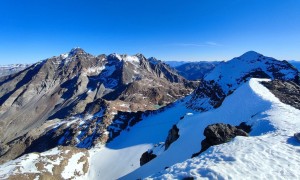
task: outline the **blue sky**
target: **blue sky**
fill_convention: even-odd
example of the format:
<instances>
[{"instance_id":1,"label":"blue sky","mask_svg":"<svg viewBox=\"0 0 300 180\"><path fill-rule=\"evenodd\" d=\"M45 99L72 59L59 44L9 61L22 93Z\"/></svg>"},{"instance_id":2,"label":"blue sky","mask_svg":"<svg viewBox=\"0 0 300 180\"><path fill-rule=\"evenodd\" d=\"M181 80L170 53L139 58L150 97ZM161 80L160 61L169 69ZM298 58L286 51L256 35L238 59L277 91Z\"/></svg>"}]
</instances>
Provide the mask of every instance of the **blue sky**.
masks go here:
<instances>
[{"instance_id":1,"label":"blue sky","mask_svg":"<svg viewBox=\"0 0 300 180\"><path fill-rule=\"evenodd\" d=\"M0 64L21 63L30 63L69 51L73 47L81 47L91 54L97 55L103 53L107 54L115 52L131 54L142 53L147 57L154 56L163 60L226 60L238 56L247 51L254 50L266 55L281 59L300 59L300 1L295 0L183 0L67 0L2 0L0 8Z\"/></svg>"}]
</instances>

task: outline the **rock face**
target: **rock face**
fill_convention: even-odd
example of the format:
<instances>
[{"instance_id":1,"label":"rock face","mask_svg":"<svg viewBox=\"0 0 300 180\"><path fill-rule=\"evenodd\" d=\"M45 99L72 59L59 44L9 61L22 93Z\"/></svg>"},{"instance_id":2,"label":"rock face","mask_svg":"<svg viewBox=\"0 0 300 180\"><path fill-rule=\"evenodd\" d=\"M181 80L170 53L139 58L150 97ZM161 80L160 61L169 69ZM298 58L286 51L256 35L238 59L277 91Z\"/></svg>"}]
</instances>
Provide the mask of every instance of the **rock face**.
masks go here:
<instances>
[{"instance_id":1,"label":"rock face","mask_svg":"<svg viewBox=\"0 0 300 180\"><path fill-rule=\"evenodd\" d=\"M230 124L216 123L218 124L213 124L206 127L204 131L204 136L206 137L201 143L201 147L202 147L200 152L193 155L193 157L197 156L201 153L208 149L208 148L212 146L217 145L228 142L237 136L248 136L248 135L244 130L236 128L241 126L234 127L236 126L231 126ZM243 124L242 127L245 127Z\"/></svg>"},{"instance_id":2,"label":"rock face","mask_svg":"<svg viewBox=\"0 0 300 180\"><path fill-rule=\"evenodd\" d=\"M2 148L1 153L5 151L7 157L11 157L9 152L16 156L25 149L37 150L32 146L44 149L50 148L54 145L42 145L38 143L40 138L52 137L59 145L70 145L84 148L93 146L97 142L104 143L115 136L128 125L138 121L141 113L148 110L154 110L167 105L184 96L191 93L199 83L189 81L179 75L169 66L154 58L146 58L140 54L132 56L115 54L94 56L79 48L74 48L69 53L47 59L37 63L17 73L0 78L0 143ZM37 132L36 128L42 127L46 123L56 121L55 125L48 126ZM7 147L12 148L20 145L17 152L7 151ZM131 116L136 116L133 120Z\"/></svg>"},{"instance_id":3,"label":"rock face","mask_svg":"<svg viewBox=\"0 0 300 180\"><path fill-rule=\"evenodd\" d=\"M173 125L172 129L170 129L166 140L165 143L165 150L167 150L173 142L177 140L179 137L179 130L176 125Z\"/></svg>"},{"instance_id":4,"label":"rock face","mask_svg":"<svg viewBox=\"0 0 300 180\"><path fill-rule=\"evenodd\" d=\"M273 80L275 81L263 82L261 83L270 90L280 101L284 103L292 106L298 109L300 109L300 86L296 83L291 81L287 81Z\"/></svg>"},{"instance_id":5,"label":"rock face","mask_svg":"<svg viewBox=\"0 0 300 180\"><path fill-rule=\"evenodd\" d=\"M226 96L221 87L214 81L201 81L200 85L198 87L193 93L193 95L190 101L188 102L187 103L187 107L192 108L195 110L202 111L206 111L215 108L219 107L222 103Z\"/></svg>"},{"instance_id":6,"label":"rock face","mask_svg":"<svg viewBox=\"0 0 300 180\"><path fill-rule=\"evenodd\" d=\"M148 152L148 151L144 153L143 153L140 159L140 166L142 166L150 161L156 157L157 157L152 151Z\"/></svg>"},{"instance_id":7,"label":"rock face","mask_svg":"<svg viewBox=\"0 0 300 180\"><path fill-rule=\"evenodd\" d=\"M218 61L201 61L199 62L191 62L185 63L181 65L175 67L175 68L178 72L178 73L184 77L189 80L198 80L202 79L217 66L220 62Z\"/></svg>"},{"instance_id":8,"label":"rock face","mask_svg":"<svg viewBox=\"0 0 300 180\"><path fill-rule=\"evenodd\" d=\"M264 56L258 53L250 51L241 56L226 62L222 62L217 66L209 73L205 76L197 90L194 92L190 102L188 103L188 107L192 108L196 110L205 111L218 107L222 102L224 98L232 93L236 89L251 78L266 78L274 80L276 79L284 81L291 81L299 84L299 73L297 69L286 61L279 61L273 58ZM207 89L207 91L203 91L203 89ZM216 92L213 90L216 89Z\"/></svg>"}]
</instances>

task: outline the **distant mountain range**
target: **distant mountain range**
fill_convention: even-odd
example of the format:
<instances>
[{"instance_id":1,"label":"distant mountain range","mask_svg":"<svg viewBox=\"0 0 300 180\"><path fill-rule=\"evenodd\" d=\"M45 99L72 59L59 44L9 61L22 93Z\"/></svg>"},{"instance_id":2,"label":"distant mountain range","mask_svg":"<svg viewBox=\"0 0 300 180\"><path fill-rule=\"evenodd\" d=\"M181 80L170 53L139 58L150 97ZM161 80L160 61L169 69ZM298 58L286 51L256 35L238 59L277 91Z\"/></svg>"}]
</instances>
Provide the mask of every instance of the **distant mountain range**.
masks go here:
<instances>
[{"instance_id":1,"label":"distant mountain range","mask_svg":"<svg viewBox=\"0 0 300 180\"><path fill-rule=\"evenodd\" d=\"M75 179L222 179L230 178L240 179L246 176L252 179L259 177L283 177L289 179L300 177L300 173L297 168L300 160L298 154L300 142L296 139L299 132L300 102L299 70L295 67L297 63L277 60L252 51L247 52L240 56L224 62L188 62L168 65L154 58L147 58L140 54L131 56L116 54L94 56L79 48L74 48L70 52L41 61L12 74L0 77L0 165L0 179L34 179L38 178Z\"/></svg>"},{"instance_id":2,"label":"distant mountain range","mask_svg":"<svg viewBox=\"0 0 300 180\"><path fill-rule=\"evenodd\" d=\"M300 70L300 61L290 60L291 61L287 61L299 70Z\"/></svg>"},{"instance_id":3,"label":"distant mountain range","mask_svg":"<svg viewBox=\"0 0 300 180\"><path fill-rule=\"evenodd\" d=\"M6 76L12 74L13 74L25 69L26 68L30 66L30 64L11 64L7 65L0 65L0 77Z\"/></svg>"}]
</instances>

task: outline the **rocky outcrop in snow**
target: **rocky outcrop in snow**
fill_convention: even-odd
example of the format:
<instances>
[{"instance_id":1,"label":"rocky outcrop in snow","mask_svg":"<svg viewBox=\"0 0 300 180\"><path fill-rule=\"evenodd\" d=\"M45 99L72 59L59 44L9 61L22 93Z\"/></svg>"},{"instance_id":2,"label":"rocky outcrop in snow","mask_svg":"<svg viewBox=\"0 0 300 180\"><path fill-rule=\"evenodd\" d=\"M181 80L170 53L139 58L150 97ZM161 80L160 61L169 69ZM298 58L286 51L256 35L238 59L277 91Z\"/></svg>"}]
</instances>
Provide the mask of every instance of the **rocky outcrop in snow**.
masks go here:
<instances>
[{"instance_id":1,"label":"rocky outcrop in snow","mask_svg":"<svg viewBox=\"0 0 300 180\"><path fill-rule=\"evenodd\" d=\"M201 150L199 153L195 153L192 157L198 156L201 153L205 151L210 147L216 145L217 145L228 142L237 136L248 136L248 135L244 130L236 128L240 126L231 126L230 124L216 123L218 124L214 124L207 126L204 130L204 136L206 137L201 143ZM245 127L244 124L243 127Z\"/></svg>"},{"instance_id":2,"label":"rocky outcrop in snow","mask_svg":"<svg viewBox=\"0 0 300 180\"><path fill-rule=\"evenodd\" d=\"M173 125L172 129L170 129L166 140L165 143L165 150L167 150L171 144L179 138L179 130L177 126L175 125Z\"/></svg>"},{"instance_id":3,"label":"rocky outcrop in snow","mask_svg":"<svg viewBox=\"0 0 300 180\"><path fill-rule=\"evenodd\" d=\"M150 151L145 151L147 152L143 153L140 159L140 166L142 166L150 161L156 157L158 156L152 153L154 152Z\"/></svg>"}]
</instances>

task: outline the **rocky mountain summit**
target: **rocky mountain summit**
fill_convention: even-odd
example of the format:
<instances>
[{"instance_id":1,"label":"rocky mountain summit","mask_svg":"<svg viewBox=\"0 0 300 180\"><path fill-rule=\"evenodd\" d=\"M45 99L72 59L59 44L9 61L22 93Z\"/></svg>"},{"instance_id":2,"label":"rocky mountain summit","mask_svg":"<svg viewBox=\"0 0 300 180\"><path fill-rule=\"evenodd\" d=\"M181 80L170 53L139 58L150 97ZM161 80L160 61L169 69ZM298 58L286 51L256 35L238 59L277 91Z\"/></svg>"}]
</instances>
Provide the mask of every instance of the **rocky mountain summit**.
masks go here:
<instances>
[{"instance_id":1,"label":"rocky mountain summit","mask_svg":"<svg viewBox=\"0 0 300 180\"><path fill-rule=\"evenodd\" d=\"M16 156L31 148L30 152L37 150L30 146L33 143L42 150L55 146L55 142L64 145L75 145L79 147L90 147L97 142L105 143L109 139L116 136L122 129L126 129L127 125L132 117L139 117L138 111L155 110L191 93L197 87L197 82L188 81L174 71L169 66L154 58L147 59L141 53L133 56L115 54L94 56L79 48L74 48L68 53L46 59L35 64L17 73L6 76L0 78L0 139L2 150L1 154L10 159L12 154ZM57 137L50 145L40 146L38 138ZM130 118L120 121L116 120L130 115Z\"/></svg>"}]
</instances>

